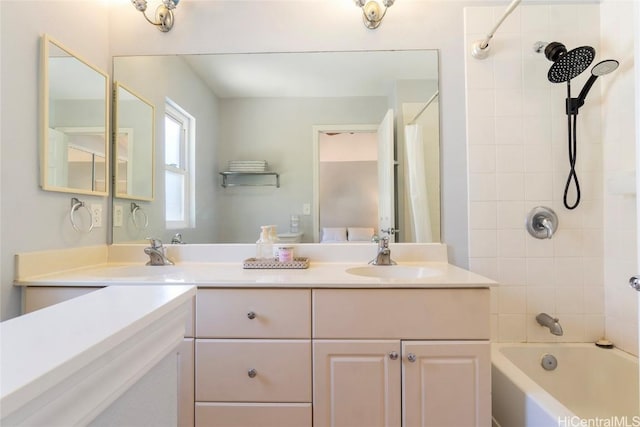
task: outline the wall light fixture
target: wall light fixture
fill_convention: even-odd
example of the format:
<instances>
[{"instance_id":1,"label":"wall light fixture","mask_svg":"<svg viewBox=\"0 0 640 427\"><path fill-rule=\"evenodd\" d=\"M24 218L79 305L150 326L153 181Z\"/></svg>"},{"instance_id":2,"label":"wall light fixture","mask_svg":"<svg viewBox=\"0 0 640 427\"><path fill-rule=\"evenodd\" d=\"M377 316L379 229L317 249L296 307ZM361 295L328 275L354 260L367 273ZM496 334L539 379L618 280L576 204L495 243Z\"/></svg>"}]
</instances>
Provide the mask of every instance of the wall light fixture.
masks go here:
<instances>
[{"instance_id":1,"label":"wall light fixture","mask_svg":"<svg viewBox=\"0 0 640 427\"><path fill-rule=\"evenodd\" d=\"M153 21L147 17L146 13L147 5L147 0L130 0L136 9L142 13L147 21L153 25L157 26L160 31L167 32L173 27L174 19L173 11L179 2L181 0L162 0L162 3L156 8L155 17L155 21Z\"/></svg>"},{"instance_id":2,"label":"wall light fixture","mask_svg":"<svg viewBox=\"0 0 640 427\"><path fill-rule=\"evenodd\" d=\"M393 5L395 0L382 0L382 5L384 8L382 11L381 5L375 0L354 0L356 5L362 9L363 15L363 22L366 27L370 29L376 29L381 23L387 11L387 8Z\"/></svg>"}]
</instances>

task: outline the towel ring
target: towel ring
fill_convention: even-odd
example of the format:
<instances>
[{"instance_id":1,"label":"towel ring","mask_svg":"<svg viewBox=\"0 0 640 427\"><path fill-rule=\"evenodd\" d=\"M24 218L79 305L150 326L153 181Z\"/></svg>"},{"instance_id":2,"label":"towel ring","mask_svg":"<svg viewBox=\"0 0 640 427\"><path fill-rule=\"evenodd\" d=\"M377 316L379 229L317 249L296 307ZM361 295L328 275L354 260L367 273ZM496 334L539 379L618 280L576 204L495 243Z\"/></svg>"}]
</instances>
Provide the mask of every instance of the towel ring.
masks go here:
<instances>
[{"instance_id":1,"label":"towel ring","mask_svg":"<svg viewBox=\"0 0 640 427\"><path fill-rule=\"evenodd\" d=\"M131 211L132 221L136 229L141 231L147 229L149 223L148 216L143 209L139 205L132 201L130 209ZM138 212L144 220L144 225L141 227L138 221Z\"/></svg>"},{"instance_id":2,"label":"towel ring","mask_svg":"<svg viewBox=\"0 0 640 427\"><path fill-rule=\"evenodd\" d=\"M85 203L74 197L71 200L70 221L74 230L78 232L87 233L91 232L94 226L93 216L92 215L91 210L87 207ZM82 229L77 225L75 215L80 208L84 208L89 216L90 224L88 228Z\"/></svg>"}]
</instances>

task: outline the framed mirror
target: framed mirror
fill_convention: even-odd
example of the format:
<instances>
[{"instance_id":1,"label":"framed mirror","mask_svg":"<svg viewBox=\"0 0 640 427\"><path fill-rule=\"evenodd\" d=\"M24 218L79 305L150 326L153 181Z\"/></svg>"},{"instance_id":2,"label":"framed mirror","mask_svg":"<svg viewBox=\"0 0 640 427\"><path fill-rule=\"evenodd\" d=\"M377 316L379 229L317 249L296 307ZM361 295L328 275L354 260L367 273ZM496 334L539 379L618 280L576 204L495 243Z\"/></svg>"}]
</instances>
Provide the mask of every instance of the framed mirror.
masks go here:
<instances>
[{"instance_id":1,"label":"framed mirror","mask_svg":"<svg viewBox=\"0 0 640 427\"><path fill-rule=\"evenodd\" d=\"M120 198L150 201L154 200L155 116L155 106L121 83L116 81L115 86L114 113L114 160L113 164L115 181L114 190L114 196Z\"/></svg>"},{"instance_id":2,"label":"framed mirror","mask_svg":"<svg viewBox=\"0 0 640 427\"><path fill-rule=\"evenodd\" d=\"M438 50L388 50L377 51L254 53L129 56L113 57L113 79L124 83L155 105L156 146L155 163L156 194L153 202L141 204L148 216L149 226L143 232L132 227L127 205L114 199L114 211L126 213L124 220L113 227L113 243L140 241L149 234L169 243L178 232L186 243L254 243L258 237L260 225L275 224L279 234L286 234L296 227L303 243L320 241L318 227L379 228L377 221L352 220L326 223L327 214L314 194L314 169L325 167L315 164L319 151L313 147L319 125L332 142L352 132L348 128L379 127L388 110L393 109L392 148L394 181L389 184L395 193L382 195L390 199L400 242L416 242L412 217L421 220L426 216L408 205L412 197L427 201L430 218L430 241L440 242L440 191L439 106L437 95L439 84ZM224 173L228 172L232 161L267 161L266 172L279 175L279 187L270 176L238 177L236 186L224 186ZM365 160L342 153L335 160L341 172L332 174L344 185L335 185L336 191L343 191L354 179L355 171ZM421 125L420 151L407 158L409 124ZM415 175L426 191L409 187L410 159L420 160L421 172ZM377 178L368 178L378 190ZM173 133L187 136L181 140L173 137Z\"/></svg>"},{"instance_id":3,"label":"framed mirror","mask_svg":"<svg viewBox=\"0 0 640 427\"><path fill-rule=\"evenodd\" d=\"M42 37L41 80L41 153L40 157L41 187L45 190L97 195L109 195L109 115L108 111L109 83L108 75L81 58L47 35Z\"/></svg>"}]
</instances>

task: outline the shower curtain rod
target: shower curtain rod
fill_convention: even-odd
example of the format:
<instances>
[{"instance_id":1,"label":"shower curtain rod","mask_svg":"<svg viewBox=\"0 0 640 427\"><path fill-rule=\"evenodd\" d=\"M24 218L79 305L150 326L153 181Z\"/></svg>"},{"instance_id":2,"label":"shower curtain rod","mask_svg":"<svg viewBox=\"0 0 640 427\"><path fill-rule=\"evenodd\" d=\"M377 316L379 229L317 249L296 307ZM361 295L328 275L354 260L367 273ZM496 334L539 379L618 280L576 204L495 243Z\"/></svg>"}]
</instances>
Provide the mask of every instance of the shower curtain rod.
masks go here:
<instances>
[{"instance_id":1,"label":"shower curtain rod","mask_svg":"<svg viewBox=\"0 0 640 427\"><path fill-rule=\"evenodd\" d=\"M439 93L438 89L427 102L425 105L418 113L407 125L411 125L415 123L415 122L424 112L435 99L439 94Z\"/></svg>"},{"instance_id":2,"label":"shower curtain rod","mask_svg":"<svg viewBox=\"0 0 640 427\"><path fill-rule=\"evenodd\" d=\"M471 53L474 58L481 59L485 59L488 55L490 49L489 44L495 33L500 26L504 21L513 11L519 4L522 0L513 0L497 23L491 30L483 40L479 40L474 43L472 49Z\"/></svg>"}]
</instances>

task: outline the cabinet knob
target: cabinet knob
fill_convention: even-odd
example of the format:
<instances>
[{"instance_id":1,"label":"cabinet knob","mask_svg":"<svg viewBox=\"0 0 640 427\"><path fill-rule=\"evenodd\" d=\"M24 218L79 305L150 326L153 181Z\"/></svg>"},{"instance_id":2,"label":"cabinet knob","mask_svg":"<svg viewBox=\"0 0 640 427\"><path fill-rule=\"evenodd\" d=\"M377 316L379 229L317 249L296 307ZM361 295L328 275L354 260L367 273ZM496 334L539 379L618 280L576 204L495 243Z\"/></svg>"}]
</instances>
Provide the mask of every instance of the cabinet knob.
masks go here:
<instances>
[{"instance_id":1,"label":"cabinet knob","mask_svg":"<svg viewBox=\"0 0 640 427\"><path fill-rule=\"evenodd\" d=\"M251 378L255 378L257 374L257 370L253 368L252 368L248 370L248 376Z\"/></svg>"},{"instance_id":2,"label":"cabinet knob","mask_svg":"<svg viewBox=\"0 0 640 427\"><path fill-rule=\"evenodd\" d=\"M417 359L416 355L412 353L408 353L407 358L409 362L415 362Z\"/></svg>"},{"instance_id":3,"label":"cabinet knob","mask_svg":"<svg viewBox=\"0 0 640 427\"><path fill-rule=\"evenodd\" d=\"M393 351L389 353L389 356L390 360L397 360L398 358L398 353L394 351Z\"/></svg>"},{"instance_id":4,"label":"cabinet knob","mask_svg":"<svg viewBox=\"0 0 640 427\"><path fill-rule=\"evenodd\" d=\"M255 319L256 317L256 313L252 311L251 311L247 313L247 317L250 319Z\"/></svg>"}]
</instances>

